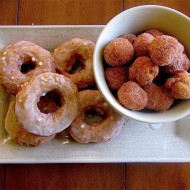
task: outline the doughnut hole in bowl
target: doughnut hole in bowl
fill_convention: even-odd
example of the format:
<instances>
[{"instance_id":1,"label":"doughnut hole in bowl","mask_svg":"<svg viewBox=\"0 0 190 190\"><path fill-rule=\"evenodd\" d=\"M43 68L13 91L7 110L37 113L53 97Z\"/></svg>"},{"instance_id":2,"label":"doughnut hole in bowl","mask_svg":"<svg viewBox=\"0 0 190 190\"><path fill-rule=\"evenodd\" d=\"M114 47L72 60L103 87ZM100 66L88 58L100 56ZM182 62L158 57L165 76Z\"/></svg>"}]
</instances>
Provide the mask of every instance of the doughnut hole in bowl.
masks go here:
<instances>
[{"instance_id":1,"label":"doughnut hole in bowl","mask_svg":"<svg viewBox=\"0 0 190 190\"><path fill-rule=\"evenodd\" d=\"M157 112L149 110L144 109L140 111L134 111L126 108L121 105L110 89L105 78L104 69L105 71L105 61L103 55L103 51L105 46L111 41L115 39L124 34L133 34L137 35L145 31L152 29L157 29L163 32L176 38L179 42L183 44L185 48L187 56L190 57L190 44L189 42L190 38L189 34L190 28L190 18L183 14L173 9L167 7L155 5L145 5L132 8L122 12L109 21L101 33L97 41L95 48L93 60L94 72L96 82L99 89L103 95L106 101L119 113L130 118L140 121L145 122L152 124L158 124L162 123L175 121L180 119L190 114L190 103L189 99L185 100L177 100L167 111L161 112Z\"/></svg>"}]
</instances>

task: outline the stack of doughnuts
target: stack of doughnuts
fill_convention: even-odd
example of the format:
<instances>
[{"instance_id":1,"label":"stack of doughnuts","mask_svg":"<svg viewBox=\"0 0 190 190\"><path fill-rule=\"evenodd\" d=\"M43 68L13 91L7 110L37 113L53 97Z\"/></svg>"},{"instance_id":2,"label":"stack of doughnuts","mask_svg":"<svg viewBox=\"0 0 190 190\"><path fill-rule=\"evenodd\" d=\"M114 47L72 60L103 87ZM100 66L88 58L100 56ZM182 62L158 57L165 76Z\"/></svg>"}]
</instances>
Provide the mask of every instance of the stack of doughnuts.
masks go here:
<instances>
[{"instance_id":1,"label":"stack of doughnuts","mask_svg":"<svg viewBox=\"0 0 190 190\"><path fill-rule=\"evenodd\" d=\"M20 144L27 145L38 146L46 143L52 140L59 133L67 129L72 137L79 143L100 142L104 142L119 134L124 118L111 109L104 100L102 96L97 89L89 89L95 82L93 72L93 59L94 43L86 39L74 38L63 43L58 47L52 53L36 44L29 41L20 41L9 45L0 51L0 83L8 93L12 96L8 110L5 119L5 128L11 139ZM85 114L90 110L95 112L102 117L101 121L96 121L90 124L85 123Z\"/></svg>"}]
</instances>

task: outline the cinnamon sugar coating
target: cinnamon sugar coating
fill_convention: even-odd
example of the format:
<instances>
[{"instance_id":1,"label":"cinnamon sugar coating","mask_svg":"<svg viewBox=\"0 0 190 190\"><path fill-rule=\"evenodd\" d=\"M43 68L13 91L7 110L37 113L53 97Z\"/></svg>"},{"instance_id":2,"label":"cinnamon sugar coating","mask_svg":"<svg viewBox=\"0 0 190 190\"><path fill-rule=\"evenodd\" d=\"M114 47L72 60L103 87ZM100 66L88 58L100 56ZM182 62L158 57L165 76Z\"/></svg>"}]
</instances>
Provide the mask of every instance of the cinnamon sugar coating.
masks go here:
<instances>
[{"instance_id":1,"label":"cinnamon sugar coating","mask_svg":"<svg viewBox=\"0 0 190 190\"><path fill-rule=\"evenodd\" d=\"M164 35L165 34L161 31L157 29L148 29L150 30L146 30L145 33L151 34L155 39L156 37Z\"/></svg>"},{"instance_id":2,"label":"cinnamon sugar coating","mask_svg":"<svg viewBox=\"0 0 190 190\"><path fill-rule=\"evenodd\" d=\"M163 35L156 38L149 44L148 49L149 54L153 62L159 66L163 66L167 65L172 64L172 61L181 54L184 50L184 46L178 42L179 41L175 38L167 35Z\"/></svg>"},{"instance_id":3,"label":"cinnamon sugar coating","mask_svg":"<svg viewBox=\"0 0 190 190\"><path fill-rule=\"evenodd\" d=\"M169 74L174 74L175 71L180 70L189 70L190 66L190 61L186 54L182 54L180 55L174 59L173 59L172 63L168 65L163 68L166 73Z\"/></svg>"},{"instance_id":4,"label":"cinnamon sugar coating","mask_svg":"<svg viewBox=\"0 0 190 190\"><path fill-rule=\"evenodd\" d=\"M175 71L175 75L173 77L166 80L165 87L171 90L171 92L172 96L176 99L190 99L190 73L189 73L185 70L177 70L179 71Z\"/></svg>"},{"instance_id":5,"label":"cinnamon sugar coating","mask_svg":"<svg viewBox=\"0 0 190 190\"><path fill-rule=\"evenodd\" d=\"M134 46L135 55L138 57L141 56L149 56L148 49L149 44L151 43L154 38L153 36L147 33L143 33L139 35L138 36L134 42L133 46Z\"/></svg>"},{"instance_id":6,"label":"cinnamon sugar coating","mask_svg":"<svg viewBox=\"0 0 190 190\"><path fill-rule=\"evenodd\" d=\"M144 86L148 84L151 84L155 77L158 75L159 71L159 67L152 62L151 59L145 56L140 56L142 57L138 57L132 65L130 66L129 71L129 79L137 82L140 86Z\"/></svg>"},{"instance_id":7,"label":"cinnamon sugar coating","mask_svg":"<svg viewBox=\"0 0 190 190\"><path fill-rule=\"evenodd\" d=\"M114 67L108 67L105 71L105 77L109 87L110 87L110 89L114 90L118 90L122 84L128 80L128 67L126 66L116 66Z\"/></svg>"},{"instance_id":8,"label":"cinnamon sugar coating","mask_svg":"<svg viewBox=\"0 0 190 190\"><path fill-rule=\"evenodd\" d=\"M158 112L162 112L168 110L170 108L174 101L174 99L171 95L168 89L167 89L163 86L159 86L153 83L150 85L148 85L143 88L147 94L148 97L148 101L146 107L148 109L154 110Z\"/></svg>"},{"instance_id":9,"label":"cinnamon sugar coating","mask_svg":"<svg viewBox=\"0 0 190 190\"><path fill-rule=\"evenodd\" d=\"M137 37L136 35L132 34L124 34L120 36L119 37L127 39L133 44Z\"/></svg>"},{"instance_id":10,"label":"cinnamon sugar coating","mask_svg":"<svg viewBox=\"0 0 190 190\"><path fill-rule=\"evenodd\" d=\"M112 66L116 66L123 65L131 61L134 55L134 49L132 44L127 39L123 38L117 38L113 40L106 45L103 52L104 58L107 64Z\"/></svg>"},{"instance_id":11,"label":"cinnamon sugar coating","mask_svg":"<svg viewBox=\"0 0 190 190\"><path fill-rule=\"evenodd\" d=\"M144 109L147 103L147 95L145 91L135 82L131 81L128 81L122 85L118 91L118 99L121 104L126 108L133 110L139 110Z\"/></svg>"}]
</instances>

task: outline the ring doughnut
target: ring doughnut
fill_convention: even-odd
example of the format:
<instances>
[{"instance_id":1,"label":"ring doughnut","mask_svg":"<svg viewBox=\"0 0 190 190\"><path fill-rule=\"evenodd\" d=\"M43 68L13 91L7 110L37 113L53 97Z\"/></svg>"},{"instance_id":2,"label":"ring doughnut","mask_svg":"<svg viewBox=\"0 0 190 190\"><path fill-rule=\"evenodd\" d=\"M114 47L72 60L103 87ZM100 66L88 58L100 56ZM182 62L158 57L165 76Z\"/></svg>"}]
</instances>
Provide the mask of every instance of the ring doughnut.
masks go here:
<instances>
[{"instance_id":1,"label":"ring doughnut","mask_svg":"<svg viewBox=\"0 0 190 190\"><path fill-rule=\"evenodd\" d=\"M62 75L54 73L48 72L47 73L43 73L33 78L26 84L22 88L16 95L15 112L16 118L26 131L38 135L44 136L48 136L59 132L63 130L69 126L76 116L78 111L78 91L76 87L72 81L68 78ZM44 114L46 113L41 112L37 105L37 104L40 99L40 97L52 91L56 92L60 98L61 106L55 112Z\"/></svg>"},{"instance_id":2,"label":"ring doughnut","mask_svg":"<svg viewBox=\"0 0 190 190\"><path fill-rule=\"evenodd\" d=\"M93 71L93 55L95 44L91 41L85 39L75 38L62 43L59 47L55 48L53 55L55 59L56 65L56 69L62 74L63 74L69 78L75 83L79 90L93 84L95 81ZM72 73L72 71L71 73L73 67L77 61L81 63L83 68L82 67L80 71Z\"/></svg>"},{"instance_id":3,"label":"ring doughnut","mask_svg":"<svg viewBox=\"0 0 190 190\"><path fill-rule=\"evenodd\" d=\"M68 129L70 134L76 141L80 143L99 142L105 142L119 134L123 124L124 120L125 119L108 106L108 104L106 103L98 90L84 90L79 92L79 98L80 106L78 114ZM100 114L100 115L104 115L104 119L100 121L89 124L85 123L85 115L87 111L93 111L93 110Z\"/></svg>"},{"instance_id":4,"label":"ring doughnut","mask_svg":"<svg viewBox=\"0 0 190 190\"><path fill-rule=\"evenodd\" d=\"M31 42L27 41L22 41L11 44L4 49L0 52L0 81L3 86L8 92L12 94L16 94L20 88L22 84L30 80L32 77L45 72L54 72L55 70L55 63L54 59L50 53L51 52L49 52L43 48ZM26 67L31 67L30 70L26 70Z\"/></svg>"},{"instance_id":5,"label":"ring doughnut","mask_svg":"<svg viewBox=\"0 0 190 190\"><path fill-rule=\"evenodd\" d=\"M5 128L7 132L11 138L12 139L16 142L20 144L24 144L29 146L30 145L34 146L38 146L46 143L52 140L55 136L55 135L56 134L45 137L46 136L41 136L35 135L31 133L29 133L20 126L17 122L15 116L14 110L15 100L11 100L8 111L5 118Z\"/></svg>"}]
</instances>

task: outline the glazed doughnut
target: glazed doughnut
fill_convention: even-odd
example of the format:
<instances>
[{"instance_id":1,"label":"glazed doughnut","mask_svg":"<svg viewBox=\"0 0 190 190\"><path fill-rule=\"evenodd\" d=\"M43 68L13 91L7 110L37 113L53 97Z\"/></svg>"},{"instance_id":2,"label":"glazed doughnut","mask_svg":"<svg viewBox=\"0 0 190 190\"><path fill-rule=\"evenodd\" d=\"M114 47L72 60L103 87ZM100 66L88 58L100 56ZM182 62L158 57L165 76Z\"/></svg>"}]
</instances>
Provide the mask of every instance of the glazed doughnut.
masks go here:
<instances>
[{"instance_id":1,"label":"glazed doughnut","mask_svg":"<svg viewBox=\"0 0 190 190\"><path fill-rule=\"evenodd\" d=\"M122 127L124 121L124 117L121 116L108 106L104 99L98 90L84 90L79 92L79 96L80 108L77 116L68 129L70 134L76 141L80 143L99 142L105 142L119 134L120 131ZM88 110L92 111L93 110L100 114L104 116L104 120L90 124L85 123L85 115Z\"/></svg>"},{"instance_id":2,"label":"glazed doughnut","mask_svg":"<svg viewBox=\"0 0 190 190\"><path fill-rule=\"evenodd\" d=\"M4 127L2 126L4 126L4 122L5 116L8 110L11 97L1 85L0 86L0 103L1 101L0 106L0 126Z\"/></svg>"},{"instance_id":3,"label":"glazed doughnut","mask_svg":"<svg viewBox=\"0 0 190 190\"><path fill-rule=\"evenodd\" d=\"M55 134L45 137L46 136L41 136L35 135L26 131L17 121L15 117L14 108L15 102L14 98L10 103L8 111L5 118L5 128L7 132L11 138L13 140L18 143L22 145L26 145L37 146L44 144L52 140L55 136Z\"/></svg>"},{"instance_id":4,"label":"glazed doughnut","mask_svg":"<svg viewBox=\"0 0 190 190\"><path fill-rule=\"evenodd\" d=\"M158 36L158 37L153 39L151 43L149 44L148 49L149 54L153 62L159 66L165 66L171 64L173 60L181 54L182 54L184 50L184 46L178 42L179 41L175 38L167 35L161 35L163 36Z\"/></svg>"},{"instance_id":5,"label":"glazed doughnut","mask_svg":"<svg viewBox=\"0 0 190 190\"><path fill-rule=\"evenodd\" d=\"M16 96L15 111L15 115L17 120L23 127L27 131L34 134L44 136L48 136L59 132L67 128L76 116L78 111L78 93L77 89L72 80L68 78L63 75L58 74L49 72L43 73L33 78L26 84L22 88L17 94ZM41 96L43 96L47 93L52 91L55 92L59 95L60 99L61 105L58 110L52 113L48 113L46 114L41 112L38 107L37 104Z\"/></svg>"},{"instance_id":6,"label":"glazed doughnut","mask_svg":"<svg viewBox=\"0 0 190 190\"><path fill-rule=\"evenodd\" d=\"M103 52L104 58L107 64L111 66L118 66L123 65L129 62L133 59L134 54L134 50L133 46L129 40L121 37L122 38L117 38L109 42L104 48Z\"/></svg>"},{"instance_id":7,"label":"glazed doughnut","mask_svg":"<svg viewBox=\"0 0 190 190\"><path fill-rule=\"evenodd\" d=\"M8 46L0 52L0 81L4 88L10 93L15 95L18 91L23 83L27 82L28 81L33 77L40 74L40 73L49 72L55 72L54 59L51 55L50 52L35 44L31 42L27 41L21 41L12 44ZM27 66L31 66L31 70L26 70L25 67Z\"/></svg>"},{"instance_id":8,"label":"glazed doughnut","mask_svg":"<svg viewBox=\"0 0 190 190\"><path fill-rule=\"evenodd\" d=\"M93 84L95 81L93 71L93 54L95 45L94 42L85 39L75 38L62 43L59 47L57 47L54 51L53 56L54 56L56 63L56 68L59 72L63 74L72 80L76 85L79 89L84 88L88 86ZM77 72L72 73L72 69L75 64L77 61L81 63L83 68Z\"/></svg>"}]
</instances>

